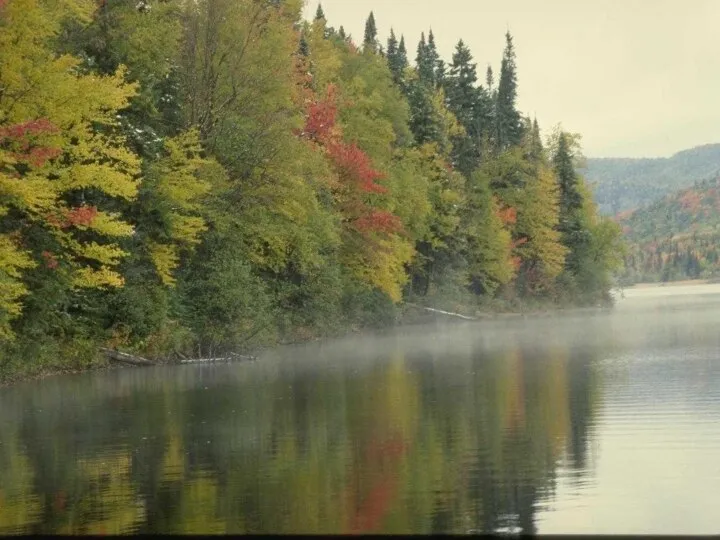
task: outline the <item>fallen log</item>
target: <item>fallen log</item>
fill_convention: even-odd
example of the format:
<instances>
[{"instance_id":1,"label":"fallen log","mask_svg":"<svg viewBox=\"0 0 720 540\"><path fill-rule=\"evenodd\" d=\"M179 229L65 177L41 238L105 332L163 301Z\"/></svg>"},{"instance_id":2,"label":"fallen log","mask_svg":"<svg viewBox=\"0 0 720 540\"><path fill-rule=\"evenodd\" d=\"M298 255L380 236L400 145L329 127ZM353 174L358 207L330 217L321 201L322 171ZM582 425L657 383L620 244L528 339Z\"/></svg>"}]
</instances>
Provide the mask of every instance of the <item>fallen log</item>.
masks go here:
<instances>
[{"instance_id":1,"label":"fallen log","mask_svg":"<svg viewBox=\"0 0 720 540\"><path fill-rule=\"evenodd\" d=\"M230 353L228 356L208 358L182 359L178 363L183 365L188 364L213 363L226 363L244 361L255 361L257 358L253 356L234 353Z\"/></svg>"},{"instance_id":2,"label":"fallen log","mask_svg":"<svg viewBox=\"0 0 720 540\"><path fill-rule=\"evenodd\" d=\"M405 305L432 312L464 319L465 320L478 320L478 318L455 313L422 306L416 304L410 303L406 303Z\"/></svg>"},{"instance_id":3,"label":"fallen log","mask_svg":"<svg viewBox=\"0 0 720 540\"><path fill-rule=\"evenodd\" d=\"M132 355L111 349L103 348L100 349L107 357L111 361L138 366L149 366L158 365L158 363L142 357Z\"/></svg>"}]
</instances>

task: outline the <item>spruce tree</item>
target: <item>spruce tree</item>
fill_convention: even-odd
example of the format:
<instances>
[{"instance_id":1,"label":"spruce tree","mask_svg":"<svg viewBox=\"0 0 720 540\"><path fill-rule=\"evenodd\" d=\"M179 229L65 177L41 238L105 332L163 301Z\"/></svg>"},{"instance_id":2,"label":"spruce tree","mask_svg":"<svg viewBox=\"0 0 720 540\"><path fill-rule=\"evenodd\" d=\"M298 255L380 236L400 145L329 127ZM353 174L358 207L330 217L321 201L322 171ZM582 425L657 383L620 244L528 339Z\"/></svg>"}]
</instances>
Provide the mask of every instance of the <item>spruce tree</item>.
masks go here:
<instances>
[{"instance_id":1,"label":"spruce tree","mask_svg":"<svg viewBox=\"0 0 720 540\"><path fill-rule=\"evenodd\" d=\"M364 50L367 51L376 52L378 47L377 38L377 30L374 15L372 10L366 22L364 34L364 42L363 40Z\"/></svg>"},{"instance_id":2,"label":"spruce tree","mask_svg":"<svg viewBox=\"0 0 720 540\"><path fill-rule=\"evenodd\" d=\"M318 8L317 8L315 16L315 20L326 20L326 18L321 4L318 4Z\"/></svg>"},{"instance_id":3,"label":"spruce tree","mask_svg":"<svg viewBox=\"0 0 720 540\"><path fill-rule=\"evenodd\" d=\"M302 32L300 36L298 51L300 55L306 58L309 56L309 46L304 32Z\"/></svg>"},{"instance_id":4,"label":"spruce tree","mask_svg":"<svg viewBox=\"0 0 720 540\"><path fill-rule=\"evenodd\" d=\"M439 59L436 64L435 77L436 87L443 87L445 83L445 80L447 76L447 66L443 60Z\"/></svg>"},{"instance_id":5,"label":"spruce tree","mask_svg":"<svg viewBox=\"0 0 720 540\"><path fill-rule=\"evenodd\" d=\"M455 115L460 123L467 128L472 125L473 115L477 98L477 92L476 85L477 81L476 64L472 62L473 58L469 48L460 40L453 55L447 82L447 93L448 107Z\"/></svg>"},{"instance_id":6,"label":"spruce tree","mask_svg":"<svg viewBox=\"0 0 720 540\"><path fill-rule=\"evenodd\" d=\"M404 79L403 76L407 63L406 52L404 49L404 40L399 45L392 27L387 43L387 58L388 66L391 72L395 84L402 85ZM400 45L402 45L402 52L400 46Z\"/></svg>"},{"instance_id":7,"label":"spruce tree","mask_svg":"<svg viewBox=\"0 0 720 540\"><path fill-rule=\"evenodd\" d=\"M338 30L338 35L342 40L346 40L347 38L345 31L343 26L341 25Z\"/></svg>"},{"instance_id":8,"label":"spruce tree","mask_svg":"<svg viewBox=\"0 0 720 540\"><path fill-rule=\"evenodd\" d=\"M398 65L401 65L403 70L408 66L408 62L407 51L405 43L404 37L405 36L401 35L400 43L399 43L397 55L398 61Z\"/></svg>"},{"instance_id":9,"label":"spruce tree","mask_svg":"<svg viewBox=\"0 0 720 540\"><path fill-rule=\"evenodd\" d=\"M466 134L453 142L453 160L456 166L463 174L468 175L478 166L480 154L480 135L483 128L477 120L480 107L481 92L476 86L477 81L476 64L472 62L472 54L461 39L456 46L445 83L447 107L454 114L460 124L465 128Z\"/></svg>"},{"instance_id":10,"label":"spruce tree","mask_svg":"<svg viewBox=\"0 0 720 540\"><path fill-rule=\"evenodd\" d=\"M567 134L562 132L559 137L557 149L553 159L553 165L560 190L559 219L558 229L561 233L563 243L569 251L566 261L566 267L573 275L579 271L579 261L584 242L580 212L583 204L583 198L579 188L580 178L574 169L573 157Z\"/></svg>"},{"instance_id":11,"label":"spruce tree","mask_svg":"<svg viewBox=\"0 0 720 540\"><path fill-rule=\"evenodd\" d=\"M424 41L424 34L418 49L417 67L419 79L426 84L433 87L436 85L435 71L439 56L437 52L432 31L430 29L427 44Z\"/></svg>"},{"instance_id":12,"label":"spruce tree","mask_svg":"<svg viewBox=\"0 0 720 540\"><path fill-rule=\"evenodd\" d=\"M421 37L417 47L416 62L416 68L420 74L420 66L426 62L425 58L427 54L427 46L424 32L421 32Z\"/></svg>"},{"instance_id":13,"label":"spruce tree","mask_svg":"<svg viewBox=\"0 0 720 540\"><path fill-rule=\"evenodd\" d=\"M498 85L496 100L495 123L496 121L495 137L498 151L502 151L511 146L520 144L522 137L521 120L520 115L516 107L517 91L517 82L515 54L511 33L506 32L506 45L503 55L500 77Z\"/></svg>"}]
</instances>

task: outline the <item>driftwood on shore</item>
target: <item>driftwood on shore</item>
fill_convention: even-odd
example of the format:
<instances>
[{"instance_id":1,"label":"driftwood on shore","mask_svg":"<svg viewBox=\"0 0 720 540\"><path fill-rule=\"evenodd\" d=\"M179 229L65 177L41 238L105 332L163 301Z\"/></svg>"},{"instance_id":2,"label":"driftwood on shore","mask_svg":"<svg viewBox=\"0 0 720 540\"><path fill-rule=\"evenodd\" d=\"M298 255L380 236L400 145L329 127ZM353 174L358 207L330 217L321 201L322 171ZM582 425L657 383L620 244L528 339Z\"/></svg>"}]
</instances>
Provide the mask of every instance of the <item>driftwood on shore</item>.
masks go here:
<instances>
[{"instance_id":1,"label":"driftwood on shore","mask_svg":"<svg viewBox=\"0 0 720 540\"><path fill-rule=\"evenodd\" d=\"M441 310L427 307L418 305L413 303L406 303L407 306L413 307L431 312L459 318L466 320L478 320L478 318Z\"/></svg>"},{"instance_id":2,"label":"driftwood on shore","mask_svg":"<svg viewBox=\"0 0 720 540\"><path fill-rule=\"evenodd\" d=\"M106 348L99 349L107 356L110 361L112 361L130 365L141 366L149 366L156 365L158 363L141 357Z\"/></svg>"},{"instance_id":3,"label":"driftwood on shore","mask_svg":"<svg viewBox=\"0 0 720 540\"><path fill-rule=\"evenodd\" d=\"M226 363L242 361L252 361L256 360L256 357L248 355L243 355L235 353L230 353L229 355L221 357L204 358L188 359L183 359L178 362L180 364L188 364L211 363Z\"/></svg>"},{"instance_id":4,"label":"driftwood on shore","mask_svg":"<svg viewBox=\"0 0 720 540\"><path fill-rule=\"evenodd\" d=\"M104 353L111 362L119 363L136 366L149 366L165 364L169 363L174 364L196 364L219 363L226 363L242 361L254 361L257 357L234 353L221 357L187 359L183 359L176 362L157 362L138 356L125 353L115 350L104 348L99 349Z\"/></svg>"}]
</instances>

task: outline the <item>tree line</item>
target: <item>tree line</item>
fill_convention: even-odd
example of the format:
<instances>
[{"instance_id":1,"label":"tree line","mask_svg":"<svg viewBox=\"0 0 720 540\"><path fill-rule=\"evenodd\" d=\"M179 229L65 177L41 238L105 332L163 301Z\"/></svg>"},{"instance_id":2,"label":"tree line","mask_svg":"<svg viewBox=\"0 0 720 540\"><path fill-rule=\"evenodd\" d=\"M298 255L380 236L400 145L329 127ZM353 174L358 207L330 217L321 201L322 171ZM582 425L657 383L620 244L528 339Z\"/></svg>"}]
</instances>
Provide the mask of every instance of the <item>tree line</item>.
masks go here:
<instances>
[{"instance_id":1,"label":"tree line","mask_svg":"<svg viewBox=\"0 0 720 540\"><path fill-rule=\"evenodd\" d=\"M320 6L313 21L303 21L301 0L0 0L0 339L5 357L31 362L94 351L98 343L126 347L153 356L215 352L245 345L307 338L362 326L390 324L408 298L427 305L511 305L518 302L593 304L607 300L611 270L618 264L619 228L599 215L578 169L582 160L578 136L556 128L543 142L538 124L517 110L517 72L513 38L508 32L497 80L491 67L481 83L470 49L460 40L449 63L439 57L432 32L421 36L413 63L403 36L379 43L374 15L369 16L362 44L329 25Z\"/></svg>"}]
</instances>

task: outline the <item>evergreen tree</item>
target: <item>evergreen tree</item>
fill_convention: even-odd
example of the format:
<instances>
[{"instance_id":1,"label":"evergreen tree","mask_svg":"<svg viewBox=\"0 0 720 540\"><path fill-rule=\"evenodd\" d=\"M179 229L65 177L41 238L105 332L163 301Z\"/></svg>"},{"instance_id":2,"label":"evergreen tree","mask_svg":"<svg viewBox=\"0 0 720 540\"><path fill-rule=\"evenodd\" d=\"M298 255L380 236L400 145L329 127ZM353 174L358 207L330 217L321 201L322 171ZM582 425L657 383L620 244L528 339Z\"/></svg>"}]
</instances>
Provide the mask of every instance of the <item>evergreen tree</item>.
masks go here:
<instances>
[{"instance_id":1,"label":"evergreen tree","mask_svg":"<svg viewBox=\"0 0 720 540\"><path fill-rule=\"evenodd\" d=\"M377 35L377 31L375 19L373 12L371 11L369 16L366 22L364 34L363 46L365 51L376 52L378 48Z\"/></svg>"},{"instance_id":2,"label":"evergreen tree","mask_svg":"<svg viewBox=\"0 0 720 540\"><path fill-rule=\"evenodd\" d=\"M445 85L447 104L449 110L454 114L458 121L465 128L465 134L454 140L453 159L454 163L463 174L468 175L479 165L481 135L484 128L478 120L479 114L482 110L482 91L476 87L477 79L476 64L472 62L473 58L469 49L461 39L456 46Z\"/></svg>"},{"instance_id":3,"label":"evergreen tree","mask_svg":"<svg viewBox=\"0 0 720 540\"><path fill-rule=\"evenodd\" d=\"M326 20L326 18L321 4L318 4L314 20Z\"/></svg>"},{"instance_id":4,"label":"evergreen tree","mask_svg":"<svg viewBox=\"0 0 720 540\"><path fill-rule=\"evenodd\" d=\"M421 32L421 37L417 47L416 60L415 58L416 68L419 74L420 66L426 64L425 58L427 54L427 46L424 32Z\"/></svg>"},{"instance_id":5,"label":"evergreen tree","mask_svg":"<svg viewBox=\"0 0 720 540\"><path fill-rule=\"evenodd\" d=\"M579 188L580 179L575 170L572 153L567 133L560 133L556 152L553 159L553 164L560 188L560 212L561 216L559 228L566 237L566 245L572 247L568 237L577 229L577 213L582 207L582 198Z\"/></svg>"},{"instance_id":6,"label":"evergreen tree","mask_svg":"<svg viewBox=\"0 0 720 540\"><path fill-rule=\"evenodd\" d=\"M445 62L441 59L439 59L436 64L435 75L436 86L440 87L444 87L446 81L447 73L447 66Z\"/></svg>"},{"instance_id":7,"label":"evergreen tree","mask_svg":"<svg viewBox=\"0 0 720 540\"><path fill-rule=\"evenodd\" d=\"M407 52L405 41L403 35L401 35L400 42L398 47L397 56L397 63L398 67L402 65L402 72L409 66Z\"/></svg>"},{"instance_id":8,"label":"evergreen tree","mask_svg":"<svg viewBox=\"0 0 720 540\"><path fill-rule=\"evenodd\" d=\"M388 39L386 57L387 55L388 68L389 66L395 84L401 85L403 81L404 71L406 67L406 58L403 58L396 38L393 30L391 27L390 36Z\"/></svg>"},{"instance_id":9,"label":"evergreen tree","mask_svg":"<svg viewBox=\"0 0 720 540\"><path fill-rule=\"evenodd\" d=\"M309 46L304 32L301 32L298 48L298 53L302 56L306 58L309 56Z\"/></svg>"},{"instance_id":10,"label":"evergreen tree","mask_svg":"<svg viewBox=\"0 0 720 540\"><path fill-rule=\"evenodd\" d=\"M425 42L423 33L418 49L417 66L419 79L424 83L434 88L436 84L436 68L439 57L436 48L432 31L429 31L427 44Z\"/></svg>"},{"instance_id":11,"label":"evergreen tree","mask_svg":"<svg viewBox=\"0 0 720 540\"><path fill-rule=\"evenodd\" d=\"M347 36L343 26L341 25L338 30L338 35L344 42L347 38Z\"/></svg>"},{"instance_id":12,"label":"evergreen tree","mask_svg":"<svg viewBox=\"0 0 720 540\"><path fill-rule=\"evenodd\" d=\"M517 90L517 79L514 47L511 34L506 32L506 45L503 55L500 77L497 91L495 117L496 126L495 131L495 140L498 150L502 151L511 146L520 144L522 138L521 121L520 114L516 108Z\"/></svg>"}]
</instances>

